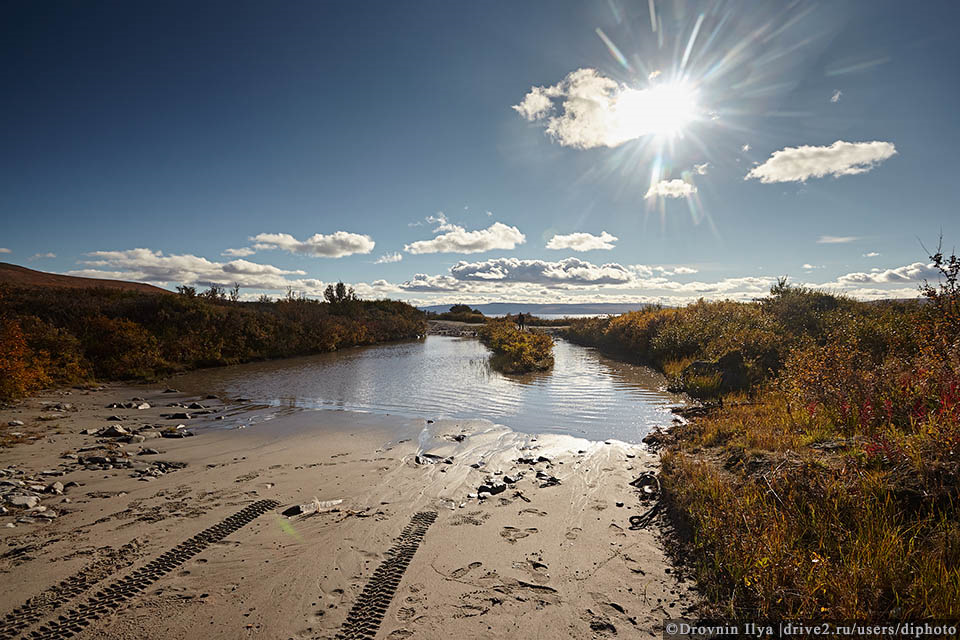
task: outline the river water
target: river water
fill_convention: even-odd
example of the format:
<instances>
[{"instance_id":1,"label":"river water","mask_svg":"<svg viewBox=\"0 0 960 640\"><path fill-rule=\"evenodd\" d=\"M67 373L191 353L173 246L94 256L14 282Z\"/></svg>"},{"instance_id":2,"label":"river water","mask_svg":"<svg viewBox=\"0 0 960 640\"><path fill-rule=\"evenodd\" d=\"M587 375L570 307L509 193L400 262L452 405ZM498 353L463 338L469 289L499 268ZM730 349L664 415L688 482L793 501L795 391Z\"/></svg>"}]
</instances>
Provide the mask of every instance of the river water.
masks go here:
<instances>
[{"instance_id":1,"label":"river water","mask_svg":"<svg viewBox=\"0 0 960 640\"><path fill-rule=\"evenodd\" d=\"M506 376L490 369L488 349L474 339L428 336L425 340L351 349L320 355L194 371L177 379L181 389L220 394L284 408L333 409L364 411L430 419L447 418L483 418L525 433L561 433L595 440L616 439L637 444L655 425L668 425L671 420L670 408L683 404L682 396L664 391L665 379L651 369L608 359L595 351L558 339L554 349L555 365L552 371L521 376Z\"/></svg>"}]
</instances>

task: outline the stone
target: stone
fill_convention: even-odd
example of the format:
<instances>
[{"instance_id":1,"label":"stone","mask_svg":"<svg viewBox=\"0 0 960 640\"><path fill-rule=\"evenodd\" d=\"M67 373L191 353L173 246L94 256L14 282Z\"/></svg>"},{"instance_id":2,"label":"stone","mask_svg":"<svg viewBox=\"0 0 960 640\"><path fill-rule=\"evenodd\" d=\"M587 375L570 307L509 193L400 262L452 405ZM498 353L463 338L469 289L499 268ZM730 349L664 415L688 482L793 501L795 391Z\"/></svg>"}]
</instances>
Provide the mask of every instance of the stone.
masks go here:
<instances>
[{"instance_id":1,"label":"stone","mask_svg":"<svg viewBox=\"0 0 960 640\"><path fill-rule=\"evenodd\" d=\"M140 481L151 482L155 480L156 478L152 476L148 475L146 475L139 478Z\"/></svg>"},{"instance_id":2,"label":"stone","mask_svg":"<svg viewBox=\"0 0 960 640\"><path fill-rule=\"evenodd\" d=\"M15 427L24 426L24 422L19 420L13 420L8 422L8 426Z\"/></svg>"},{"instance_id":3,"label":"stone","mask_svg":"<svg viewBox=\"0 0 960 640\"><path fill-rule=\"evenodd\" d=\"M83 435L96 435L99 431L98 429L90 428L86 429L85 429L80 432Z\"/></svg>"},{"instance_id":4,"label":"stone","mask_svg":"<svg viewBox=\"0 0 960 640\"><path fill-rule=\"evenodd\" d=\"M145 442L146 438L144 435L134 434L130 434L126 439L126 443L141 443Z\"/></svg>"},{"instance_id":5,"label":"stone","mask_svg":"<svg viewBox=\"0 0 960 640\"><path fill-rule=\"evenodd\" d=\"M161 433L162 437L167 438L182 438L195 436L193 432L183 429L174 429L172 430L166 430Z\"/></svg>"},{"instance_id":6,"label":"stone","mask_svg":"<svg viewBox=\"0 0 960 640\"><path fill-rule=\"evenodd\" d=\"M505 491L507 487L505 483L499 482L496 482L488 484L478 486L478 494L487 493L491 495L496 495Z\"/></svg>"},{"instance_id":7,"label":"stone","mask_svg":"<svg viewBox=\"0 0 960 640\"><path fill-rule=\"evenodd\" d=\"M151 448L142 448L138 453L138 455L159 455L161 451Z\"/></svg>"},{"instance_id":8,"label":"stone","mask_svg":"<svg viewBox=\"0 0 960 640\"><path fill-rule=\"evenodd\" d=\"M150 403L142 402L135 407L136 409L141 410L150 409L151 407Z\"/></svg>"},{"instance_id":9,"label":"stone","mask_svg":"<svg viewBox=\"0 0 960 640\"><path fill-rule=\"evenodd\" d=\"M167 417L171 419L183 419L187 420L191 419L190 414L183 412L179 412L177 413L169 414Z\"/></svg>"},{"instance_id":10,"label":"stone","mask_svg":"<svg viewBox=\"0 0 960 640\"><path fill-rule=\"evenodd\" d=\"M97 434L102 437L121 437L130 435L130 432L121 425L115 424L107 427Z\"/></svg>"},{"instance_id":11,"label":"stone","mask_svg":"<svg viewBox=\"0 0 960 640\"><path fill-rule=\"evenodd\" d=\"M206 407L200 403L194 402L187 406L187 408L192 409L205 409Z\"/></svg>"},{"instance_id":12,"label":"stone","mask_svg":"<svg viewBox=\"0 0 960 640\"><path fill-rule=\"evenodd\" d=\"M172 388L168 388L164 390L163 393L179 393L179 390Z\"/></svg>"},{"instance_id":13,"label":"stone","mask_svg":"<svg viewBox=\"0 0 960 640\"><path fill-rule=\"evenodd\" d=\"M27 495L16 495L7 497L7 502L14 506L23 507L28 509L37 507L40 503L40 501L38 497Z\"/></svg>"}]
</instances>

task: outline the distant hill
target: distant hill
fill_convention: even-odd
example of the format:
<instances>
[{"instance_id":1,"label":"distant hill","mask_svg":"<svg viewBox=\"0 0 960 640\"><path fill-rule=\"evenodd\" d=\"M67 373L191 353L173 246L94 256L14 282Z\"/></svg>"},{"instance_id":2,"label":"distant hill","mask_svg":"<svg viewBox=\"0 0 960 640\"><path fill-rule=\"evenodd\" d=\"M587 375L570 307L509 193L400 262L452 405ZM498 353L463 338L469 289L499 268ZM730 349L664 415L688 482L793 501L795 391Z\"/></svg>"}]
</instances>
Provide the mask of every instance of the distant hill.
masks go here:
<instances>
[{"instance_id":1,"label":"distant hill","mask_svg":"<svg viewBox=\"0 0 960 640\"><path fill-rule=\"evenodd\" d=\"M103 288L136 291L144 293L171 293L171 292L149 284L115 280L69 276L38 271L21 266L0 262L0 284L28 287L83 288Z\"/></svg>"},{"instance_id":2,"label":"distant hill","mask_svg":"<svg viewBox=\"0 0 960 640\"><path fill-rule=\"evenodd\" d=\"M535 315L553 314L564 315L614 315L647 308L649 304L641 303L625 304L619 303L551 304L495 303L468 305L479 310L484 314L490 316L523 313L531 313ZM440 312L447 312L451 305L433 305L419 308L425 311Z\"/></svg>"}]
</instances>

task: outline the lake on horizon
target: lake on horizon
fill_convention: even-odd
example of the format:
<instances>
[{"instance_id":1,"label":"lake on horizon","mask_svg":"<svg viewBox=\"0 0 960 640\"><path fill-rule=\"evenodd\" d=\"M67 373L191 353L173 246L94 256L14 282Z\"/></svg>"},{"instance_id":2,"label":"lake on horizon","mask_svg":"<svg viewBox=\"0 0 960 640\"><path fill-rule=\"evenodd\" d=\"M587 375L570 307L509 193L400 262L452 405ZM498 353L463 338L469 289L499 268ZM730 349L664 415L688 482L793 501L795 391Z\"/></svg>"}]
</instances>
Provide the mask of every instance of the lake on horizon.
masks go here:
<instances>
[{"instance_id":1,"label":"lake on horizon","mask_svg":"<svg viewBox=\"0 0 960 640\"><path fill-rule=\"evenodd\" d=\"M654 426L671 424L671 408L684 404L684 397L664 390L665 378L652 369L608 359L596 351L557 338L554 350L555 365L552 371L508 377L489 368L489 352L478 340L430 335L424 340L348 349L326 354L193 371L176 379L183 390L245 398L280 407L366 411L432 419L443 418L483 418L528 433L562 433L595 440L616 439L637 444Z\"/></svg>"}]
</instances>

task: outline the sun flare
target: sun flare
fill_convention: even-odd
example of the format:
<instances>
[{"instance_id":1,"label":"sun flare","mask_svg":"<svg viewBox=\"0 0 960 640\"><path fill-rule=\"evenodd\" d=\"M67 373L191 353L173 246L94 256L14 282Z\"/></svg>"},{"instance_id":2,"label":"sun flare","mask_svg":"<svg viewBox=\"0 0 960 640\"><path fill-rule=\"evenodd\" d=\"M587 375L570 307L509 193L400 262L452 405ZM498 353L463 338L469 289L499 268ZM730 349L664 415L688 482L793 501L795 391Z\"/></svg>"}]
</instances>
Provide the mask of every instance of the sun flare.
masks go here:
<instances>
[{"instance_id":1,"label":"sun flare","mask_svg":"<svg viewBox=\"0 0 960 640\"><path fill-rule=\"evenodd\" d=\"M695 90L681 81L667 84L659 84L647 89L627 89L623 91L616 102L615 115L621 136L627 140L651 134L663 137L671 137L681 134L685 127L695 118L697 105L697 95Z\"/></svg>"}]
</instances>

